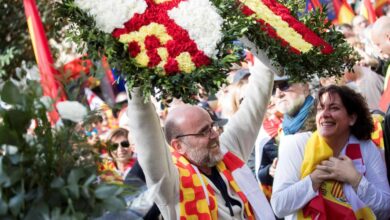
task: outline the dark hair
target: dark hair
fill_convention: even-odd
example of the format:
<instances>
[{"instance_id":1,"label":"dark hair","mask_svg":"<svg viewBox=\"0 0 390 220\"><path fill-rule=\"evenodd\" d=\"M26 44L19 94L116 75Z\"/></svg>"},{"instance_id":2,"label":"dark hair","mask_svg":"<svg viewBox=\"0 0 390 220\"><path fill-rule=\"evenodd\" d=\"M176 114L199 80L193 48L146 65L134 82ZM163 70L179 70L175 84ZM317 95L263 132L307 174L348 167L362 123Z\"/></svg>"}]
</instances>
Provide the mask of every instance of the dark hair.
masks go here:
<instances>
[{"instance_id":1,"label":"dark hair","mask_svg":"<svg viewBox=\"0 0 390 220\"><path fill-rule=\"evenodd\" d=\"M107 140L111 141L113 138L120 137L124 137L128 138L129 131L126 129L122 128L118 128L113 130L112 130L109 136L108 136Z\"/></svg>"},{"instance_id":2,"label":"dark hair","mask_svg":"<svg viewBox=\"0 0 390 220\"><path fill-rule=\"evenodd\" d=\"M324 87L319 90L317 100L316 107L320 102L321 98L325 93L334 94L338 94L348 114L351 115L355 114L357 116L355 124L351 128L351 132L357 139L362 140L367 140L371 139L371 134L374 129L374 127L371 115L368 106L364 97L350 88L346 86L342 86L330 85L331 86Z\"/></svg>"}]
</instances>

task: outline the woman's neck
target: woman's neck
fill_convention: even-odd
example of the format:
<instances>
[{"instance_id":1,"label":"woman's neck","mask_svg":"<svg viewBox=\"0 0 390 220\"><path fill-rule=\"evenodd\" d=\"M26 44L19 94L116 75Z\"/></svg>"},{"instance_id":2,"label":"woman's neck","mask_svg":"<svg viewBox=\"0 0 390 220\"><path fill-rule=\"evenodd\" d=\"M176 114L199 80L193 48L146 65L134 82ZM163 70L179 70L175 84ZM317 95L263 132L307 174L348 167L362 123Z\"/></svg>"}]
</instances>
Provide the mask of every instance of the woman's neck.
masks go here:
<instances>
[{"instance_id":1,"label":"woman's neck","mask_svg":"<svg viewBox=\"0 0 390 220\"><path fill-rule=\"evenodd\" d=\"M340 137L329 139L325 139L325 141L328 145L333 151L333 155L336 157L339 156L339 155L344 147L347 143L349 139L349 132L348 135L338 136Z\"/></svg>"},{"instance_id":2,"label":"woman's neck","mask_svg":"<svg viewBox=\"0 0 390 220\"><path fill-rule=\"evenodd\" d=\"M127 166L130 161L122 162L117 161L116 163L117 165L118 170L123 173L124 172L125 172L128 166Z\"/></svg>"}]
</instances>

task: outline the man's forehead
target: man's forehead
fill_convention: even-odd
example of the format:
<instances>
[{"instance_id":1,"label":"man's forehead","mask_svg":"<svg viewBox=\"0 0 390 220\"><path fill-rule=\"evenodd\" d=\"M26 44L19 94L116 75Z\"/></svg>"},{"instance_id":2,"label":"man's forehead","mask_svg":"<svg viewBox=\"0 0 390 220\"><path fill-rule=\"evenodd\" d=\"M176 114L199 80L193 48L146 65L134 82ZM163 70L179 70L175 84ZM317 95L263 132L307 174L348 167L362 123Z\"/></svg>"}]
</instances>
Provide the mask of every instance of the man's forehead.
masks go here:
<instances>
[{"instance_id":1,"label":"man's forehead","mask_svg":"<svg viewBox=\"0 0 390 220\"><path fill-rule=\"evenodd\" d=\"M181 106L176 108L172 111L168 113L168 116L170 120L174 120L179 124L184 124L188 123L193 124L200 119L210 118L211 121L211 119L207 111L202 108L198 106L188 105L183 105Z\"/></svg>"}]
</instances>

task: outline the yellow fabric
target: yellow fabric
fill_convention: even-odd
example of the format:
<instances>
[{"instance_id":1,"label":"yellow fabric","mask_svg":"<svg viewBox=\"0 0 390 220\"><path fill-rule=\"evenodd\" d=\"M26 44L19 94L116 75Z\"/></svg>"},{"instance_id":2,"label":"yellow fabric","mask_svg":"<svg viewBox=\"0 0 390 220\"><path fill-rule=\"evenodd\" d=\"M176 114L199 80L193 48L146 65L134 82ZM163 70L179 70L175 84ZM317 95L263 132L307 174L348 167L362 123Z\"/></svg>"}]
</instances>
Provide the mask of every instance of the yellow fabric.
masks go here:
<instances>
[{"instance_id":1,"label":"yellow fabric","mask_svg":"<svg viewBox=\"0 0 390 220\"><path fill-rule=\"evenodd\" d=\"M333 155L333 151L325 141L324 139L320 137L316 130L309 139L305 147L304 157L303 162L301 168L301 179L309 175L315 170L317 165L322 161L327 159ZM319 190L320 194L324 197L324 199L342 206L352 209L351 205L348 203L346 198L343 192L343 183L336 181L325 181L321 186ZM365 207L355 211L355 215L357 219L375 219L375 216L372 211L369 207ZM311 219L310 216L308 218L304 218L302 209L298 211L298 219Z\"/></svg>"},{"instance_id":2,"label":"yellow fabric","mask_svg":"<svg viewBox=\"0 0 390 220\"><path fill-rule=\"evenodd\" d=\"M372 115L374 126L374 130L371 134L371 139L379 149L384 150L384 141L382 123L384 119L384 118L382 115L378 114L374 114Z\"/></svg>"},{"instance_id":3,"label":"yellow fabric","mask_svg":"<svg viewBox=\"0 0 390 220\"><path fill-rule=\"evenodd\" d=\"M174 163L178 169L180 181L180 219L193 219L195 220L200 219L205 220L207 219L218 220L218 209L217 202L214 191L208 182L208 179L202 174L198 175L195 170L185 157L174 151L171 147L172 157ZM232 177L231 172L227 167L232 160L224 160L228 157L235 156L228 152L224 157L222 161L218 162L217 167L218 171L229 181L229 184L239 196L243 202L245 215L248 220L255 220L254 214L248 200ZM207 192L205 192L202 183L203 182ZM207 201L207 195L208 196L209 204ZM201 175L202 182L199 177Z\"/></svg>"},{"instance_id":4,"label":"yellow fabric","mask_svg":"<svg viewBox=\"0 0 390 220\"><path fill-rule=\"evenodd\" d=\"M320 138L317 131L313 133L313 134L307 143L305 149L303 162L301 168L301 177L302 179L313 172L318 164L322 161L327 159L332 156L333 156L333 151L328 145L325 141L324 139Z\"/></svg>"},{"instance_id":5,"label":"yellow fabric","mask_svg":"<svg viewBox=\"0 0 390 220\"><path fill-rule=\"evenodd\" d=\"M246 216L248 220L254 220L255 218L253 212L249 203L245 196L244 197L244 198L242 197L243 193L237 184L234 180L234 178L229 174L226 175L226 172L230 172L228 171L223 161L220 161L217 165L218 170L222 173L223 173L229 182L229 184L233 189L240 197L242 200L244 204L244 209Z\"/></svg>"},{"instance_id":6,"label":"yellow fabric","mask_svg":"<svg viewBox=\"0 0 390 220\"><path fill-rule=\"evenodd\" d=\"M338 19L338 23L341 24L350 24L355 15L354 15L353 11L350 10L350 8L343 4L340 8L339 10Z\"/></svg>"}]
</instances>

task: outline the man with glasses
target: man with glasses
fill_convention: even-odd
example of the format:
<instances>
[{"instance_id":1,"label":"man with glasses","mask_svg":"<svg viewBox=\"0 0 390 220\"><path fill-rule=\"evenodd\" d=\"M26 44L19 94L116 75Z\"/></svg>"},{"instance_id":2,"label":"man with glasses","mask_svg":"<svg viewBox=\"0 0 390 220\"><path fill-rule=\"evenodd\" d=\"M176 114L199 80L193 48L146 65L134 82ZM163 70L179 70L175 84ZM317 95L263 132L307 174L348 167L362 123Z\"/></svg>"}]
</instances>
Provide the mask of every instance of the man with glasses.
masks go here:
<instances>
[{"instance_id":1,"label":"man with glasses","mask_svg":"<svg viewBox=\"0 0 390 220\"><path fill-rule=\"evenodd\" d=\"M186 105L178 106L168 113L165 124L165 136L163 135L156 112L151 103L144 103L144 98L139 95L140 91L136 90L132 91L129 101L129 109L130 131L134 138L139 162L144 171L148 187L156 190L155 200L164 218L172 220L189 218L200 219L274 219L272 211L265 197L248 167L244 163L252 151L270 95L273 75L267 61L267 65L256 58L251 69L247 95L239 110L228 122L224 128L224 132L220 136L215 129L215 123L211 118L207 111L198 106Z\"/></svg>"}]
</instances>

